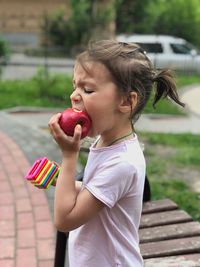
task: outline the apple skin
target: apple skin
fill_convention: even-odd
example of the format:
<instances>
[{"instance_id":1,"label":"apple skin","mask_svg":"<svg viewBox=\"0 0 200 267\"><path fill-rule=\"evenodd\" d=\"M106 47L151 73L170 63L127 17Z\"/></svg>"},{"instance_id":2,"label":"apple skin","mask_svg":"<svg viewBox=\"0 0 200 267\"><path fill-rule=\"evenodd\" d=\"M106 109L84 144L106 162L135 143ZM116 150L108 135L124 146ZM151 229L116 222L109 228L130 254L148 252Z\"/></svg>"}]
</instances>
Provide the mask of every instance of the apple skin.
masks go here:
<instances>
[{"instance_id":1,"label":"apple skin","mask_svg":"<svg viewBox=\"0 0 200 267\"><path fill-rule=\"evenodd\" d=\"M63 111L59 120L59 124L62 129L67 135L72 136L74 135L74 130L76 125L79 124L81 125L82 129L81 139L85 138L87 136L90 129L92 123L91 119L87 113L83 111L80 111L76 109L70 108L67 109Z\"/></svg>"}]
</instances>

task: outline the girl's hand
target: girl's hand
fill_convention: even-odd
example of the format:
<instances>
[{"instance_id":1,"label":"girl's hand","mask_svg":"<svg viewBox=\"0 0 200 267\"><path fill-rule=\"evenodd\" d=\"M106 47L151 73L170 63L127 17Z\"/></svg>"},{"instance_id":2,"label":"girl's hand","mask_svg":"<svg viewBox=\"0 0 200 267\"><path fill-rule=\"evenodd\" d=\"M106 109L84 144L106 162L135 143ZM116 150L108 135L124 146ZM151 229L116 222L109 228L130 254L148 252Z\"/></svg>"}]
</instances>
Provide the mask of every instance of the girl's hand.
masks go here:
<instances>
[{"instance_id":1,"label":"girl's hand","mask_svg":"<svg viewBox=\"0 0 200 267\"><path fill-rule=\"evenodd\" d=\"M80 125L77 125L75 128L73 137L66 135L62 129L60 128L59 121L61 114L62 113L59 113L52 116L48 124L50 131L53 137L59 146L62 152L63 156L69 156L75 153L78 153L80 148L81 130L82 130Z\"/></svg>"}]
</instances>

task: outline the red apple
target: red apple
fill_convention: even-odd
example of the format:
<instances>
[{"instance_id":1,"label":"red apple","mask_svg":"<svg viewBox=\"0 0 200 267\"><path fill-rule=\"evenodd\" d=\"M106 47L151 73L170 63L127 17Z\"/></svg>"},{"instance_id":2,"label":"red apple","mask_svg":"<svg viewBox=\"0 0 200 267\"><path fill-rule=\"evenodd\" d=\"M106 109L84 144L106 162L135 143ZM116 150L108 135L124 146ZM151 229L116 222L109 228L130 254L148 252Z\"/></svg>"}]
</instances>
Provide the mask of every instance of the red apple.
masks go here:
<instances>
[{"instance_id":1,"label":"red apple","mask_svg":"<svg viewBox=\"0 0 200 267\"><path fill-rule=\"evenodd\" d=\"M90 118L88 114L86 112L71 108L68 108L62 112L59 122L60 126L65 133L70 136L73 136L75 127L78 124L80 124L82 128L82 132L81 139L87 136L90 129L92 123Z\"/></svg>"}]
</instances>

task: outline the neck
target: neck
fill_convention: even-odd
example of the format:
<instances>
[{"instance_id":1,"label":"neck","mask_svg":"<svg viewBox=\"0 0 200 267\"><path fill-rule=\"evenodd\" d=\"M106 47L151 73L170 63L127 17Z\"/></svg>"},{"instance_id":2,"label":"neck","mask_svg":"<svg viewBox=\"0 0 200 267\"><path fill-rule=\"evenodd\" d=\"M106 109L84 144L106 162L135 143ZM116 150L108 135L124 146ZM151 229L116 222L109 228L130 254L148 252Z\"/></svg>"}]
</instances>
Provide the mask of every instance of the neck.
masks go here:
<instances>
[{"instance_id":1,"label":"neck","mask_svg":"<svg viewBox=\"0 0 200 267\"><path fill-rule=\"evenodd\" d=\"M120 133L116 135L110 136L108 137L110 138L105 138L104 134L103 136L102 134L97 144L97 147L105 147L113 145L121 142L125 140L132 139L134 135L134 132L132 128L131 129L127 129L127 130Z\"/></svg>"},{"instance_id":2,"label":"neck","mask_svg":"<svg viewBox=\"0 0 200 267\"><path fill-rule=\"evenodd\" d=\"M133 137L133 133L134 134L132 130L130 131L132 132L127 133L127 134L117 138L112 141L108 146L110 146L125 140L130 139L130 137Z\"/></svg>"}]
</instances>

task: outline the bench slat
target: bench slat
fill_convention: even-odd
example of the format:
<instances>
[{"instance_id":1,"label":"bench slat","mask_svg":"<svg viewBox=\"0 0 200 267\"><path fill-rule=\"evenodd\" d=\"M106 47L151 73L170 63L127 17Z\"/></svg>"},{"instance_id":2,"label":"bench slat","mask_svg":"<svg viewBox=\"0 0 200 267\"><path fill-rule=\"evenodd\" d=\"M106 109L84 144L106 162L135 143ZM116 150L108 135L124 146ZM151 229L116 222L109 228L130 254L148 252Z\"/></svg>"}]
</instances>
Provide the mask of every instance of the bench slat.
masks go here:
<instances>
[{"instance_id":1,"label":"bench slat","mask_svg":"<svg viewBox=\"0 0 200 267\"><path fill-rule=\"evenodd\" d=\"M154 214L143 214L141 218L140 227L141 228L151 227L155 226L159 226L163 225L187 222L192 220L191 216L184 211L182 210L171 210L173 211L162 212L158 212Z\"/></svg>"},{"instance_id":2,"label":"bench slat","mask_svg":"<svg viewBox=\"0 0 200 267\"><path fill-rule=\"evenodd\" d=\"M156 212L167 211L177 209L177 204L171 200L169 199L160 199L162 200L157 200L144 203L143 208L143 209L142 213L144 214Z\"/></svg>"},{"instance_id":3,"label":"bench slat","mask_svg":"<svg viewBox=\"0 0 200 267\"><path fill-rule=\"evenodd\" d=\"M186 254L193 253L200 253L200 235L196 237L184 238L172 240L169 240L157 242L144 243L140 245L141 252L144 259L157 257L170 256Z\"/></svg>"},{"instance_id":4,"label":"bench slat","mask_svg":"<svg viewBox=\"0 0 200 267\"><path fill-rule=\"evenodd\" d=\"M187 237L196 236L200 235L200 223L198 222L192 221L192 222L168 225L155 227L149 228L144 228L139 230L140 242L141 243L157 241L163 240L180 238Z\"/></svg>"},{"instance_id":5,"label":"bench slat","mask_svg":"<svg viewBox=\"0 0 200 267\"><path fill-rule=\"evenodd\" d=\"M199 267L200 265L200 253L198 254L193 254L177 256L168 257L160 258L156 258L145 260L145 267Z\"/></svg>"}]
</instances>

